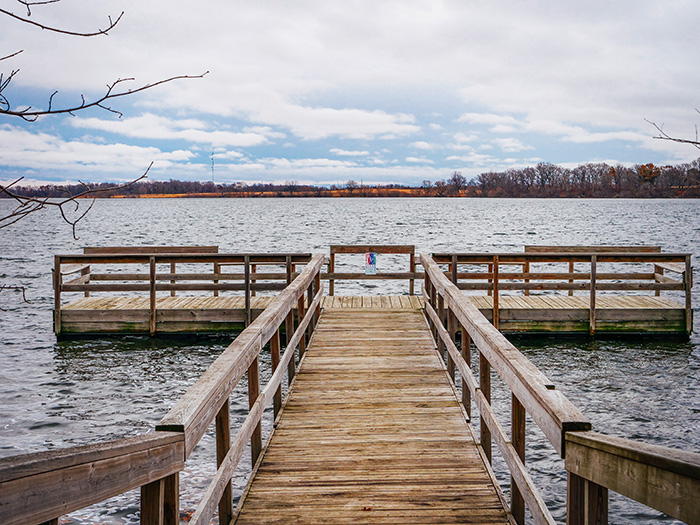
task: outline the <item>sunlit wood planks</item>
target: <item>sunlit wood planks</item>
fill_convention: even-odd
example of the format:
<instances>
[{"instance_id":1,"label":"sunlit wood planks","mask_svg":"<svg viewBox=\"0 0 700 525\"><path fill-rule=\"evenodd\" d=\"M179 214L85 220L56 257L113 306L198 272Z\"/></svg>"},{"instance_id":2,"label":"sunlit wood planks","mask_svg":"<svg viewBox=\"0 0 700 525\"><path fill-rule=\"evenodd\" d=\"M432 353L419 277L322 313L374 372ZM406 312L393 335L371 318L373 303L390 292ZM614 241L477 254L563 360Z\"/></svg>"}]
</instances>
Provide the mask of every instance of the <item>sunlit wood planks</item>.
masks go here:
<instances>
[{"instance_id":1,"label":"sunlit wood planks","mask_svg":"<svg viewBox=\"0 0 700 525\"><path fill-rule=\"evenodd\" d=\"M508 523L506 511L475 445L473 437L437 354L422 314L418 309L363 309L326 308L320 319L295 384L265 454L247 491L235 523Z\"/></svg>"}]
</instances>

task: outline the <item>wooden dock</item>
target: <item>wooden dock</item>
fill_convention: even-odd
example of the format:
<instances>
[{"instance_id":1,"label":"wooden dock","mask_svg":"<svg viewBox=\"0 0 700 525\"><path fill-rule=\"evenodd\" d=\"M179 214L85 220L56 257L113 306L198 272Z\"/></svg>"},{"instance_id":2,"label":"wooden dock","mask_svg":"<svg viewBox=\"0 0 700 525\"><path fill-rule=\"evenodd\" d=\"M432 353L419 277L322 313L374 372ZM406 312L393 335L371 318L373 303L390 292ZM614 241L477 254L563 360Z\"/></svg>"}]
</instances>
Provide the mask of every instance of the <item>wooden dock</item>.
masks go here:
<instances>
[{"instance_id":1,"label":"wooden dock","mask_svg":"<svg viewBox=\"0 0 700 525\"><path fill-rule=\"evenodd\" d=\"M447 273L444 263L422 253L419 261L424 270L422 296L340 298L326 296L322 278L328 257L320 253L303 262L290 255L281 257L201 254L120 254L118 264L148 264L149 326L152 334L157 324L156 292L202 289L217 291L246 289L246 313L251 311L254 287L261 285L252 276L252 259L285 265L282 289L173 405L151 433L121 439L0 459L0 522L7 525L58 525L61 516L139 487L142 525L178 525L183 517L191 525L207 525L218 514L219 523L525 523L526 511L536 525L556 525L543 497L526 466L527 425L535 425L564 463L554 477L567 476L566 519L569 525L608 524L608 491L613 491L686 522L700 524L700 454L597 433L582 412L496 328L505 299L500 293L499 255L452 255ZM212 424L216 430L216 472L195 508L181 509L179 474ZM133 291L133 284L93 285L83 255L66 257L82 274L63 292ZM491 303L477 305L462 291L472 275L459 266L460 259L493 266L481 275L480 289L491 290ZM246 450L250 450L254 470L236 511L233 504L232 479ZM601 310L596 308L596 254L580 256L573 263L592 262L587 278L569 269L565 280L589 279L589 315L594 324ZM247 379L249 412L243 421L232 429L230 399L243 379ZM497 450L510 476L509 498L504 498L490 468L493 453ZM212 273L178 273L171 267L159 275L157 264L212 264L218 265ZM491 402L491 380L498 375L510 399L509 410ZM276 424L264 445L261 427L266 408L272 406ZM551 274L527 270L516 275L531 291L542 285L531 281ZM273 374L262 382L259 364L262 350L269 347ZM679 284L654 276L649 291L678 290ZM658 264L675 263L683 256L651 254ZM243 264L244 273L223 273L221 264ZM689 294L691 283L688 258L681 284ZM144 280L142 273L122 273L119 279ZM61 260L55 278L60 301ZM533 263L518 255L507 264ZM283 403L282 382L289 383L287 400ZM578 283L564 282L564 289L579 289ZM240 280L243 274L246 283L224 283L220 280ZM200 284L177 283L194 277ZM492 322L482 313L491 306ZM263 283L258 289L279 289ZM99 273L96 281L112 278ZM534 254L547 260L558 256Z\"/></svg>"},{"instance_id":2,"label":"wooden dock","mask_svg":"<svg viewBox=\"0 0 700 525\"><path fill-rule=\"evenodd\" d=\"M336 309L323 311L271 440L251 479L235 524L269 523L482 523L510 523L489 468L485 466L464 412L456 396L420 309Z\"/></svg>"}]
</instances>

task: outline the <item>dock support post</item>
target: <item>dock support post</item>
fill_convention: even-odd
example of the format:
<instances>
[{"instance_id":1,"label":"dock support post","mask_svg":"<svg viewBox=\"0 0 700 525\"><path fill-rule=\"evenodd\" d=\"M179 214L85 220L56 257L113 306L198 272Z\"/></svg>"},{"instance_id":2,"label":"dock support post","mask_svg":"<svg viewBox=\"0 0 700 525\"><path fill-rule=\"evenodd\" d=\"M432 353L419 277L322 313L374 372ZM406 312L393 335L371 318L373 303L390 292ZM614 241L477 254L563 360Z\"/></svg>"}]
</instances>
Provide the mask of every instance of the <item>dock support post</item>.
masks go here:
<instances>
[{"instance_id":1,"label":"dock support post","mask_svg":"<svg viewBox=\"0 0 700 525\"><path fill-rule=\"evenodd\" d=\"M526 275L530 273L530 263L531 262L527 261L523 263L523 271ZM529 296L531 292L527 288L523 291L525 296ZM524 283L528 284L530 282L530 278L526 278L525 280L524 278Z\"/></svg>"},{"instance_id":2,"label":"dock support post","mask_svg":"<svg viewBox=\"0 0 700 525\"><path fill-rule=\"evenodd\" d=\"M297 318L298 322L297 326L299 326L306 313L305 302L304 294L301 294L298 300L297 305ZM299 359L301 360L305 352L306 348L306 333L302 333L300 337L299 344Z\"/></svg>"},{"instance_id":3,"label":"dock support post","mask_svg":"<svg viewBox=\"0 0 700 525\"><path fill-rule=\"evenodd\" d=\"M278 328L275 332L270 341L272 371L273 375L280 363L280 329ZM276 418L281 409L282 403L282 396L281 383L275 392L273 400L274 412L274 418Z\"/></svg>"},{"instance_id":4,"label":"dock support post","mask_svg":"<svg viewBox=\"0 0 700 525\"><path fill-rule=\"evenodd\" d=\"M331 249L328 267L328 273L335 273L335 254L332 248ZM329 296L334 296L334 279L329 279Z\"/></svg>"},{"instance_id":5,"label":"dock support post","mask_svg":"<svg viewBox=\"0 0 700 525\"><path fill-rule=\"evenodd\" d=\"M499 329L499 293L498 289L499 285L499 256L494 256L493 261L493 321L492 323L496 329Z\"/></svg>"},{"instance_id":6,"label":"dock support post","mask_svg":"<svg viewBox=\"0 0 700 525\"><path fill-rule=\"evenodd\" d=\"M179 525L180 521L179 508L179 471L164 478L164 499L163 503L164 513L164 525Z\"/></svg>"},{"instance_id":7,"label":"dock support post","mask_svg":"<svg viewBox=\"0 0 700 525\"><path fill-rule=\"evenodd\" d=\"M457 257L456 255L452 255L452 261L450 267L451 275L451 279L453 283L453 284L457 285L458 275L458 268Z\"/></svg>"},{"instance_id":8,"label":"dock support post","mask_svg":"<svg viewBox=\"0 0 700 525\"><path fill-rule=\"evenodd\" d=\"M260 393L259 366L259 358L257 355L248 369L248 382L249 408L252 408L256 401ZM259 456L262 451L262 442L261 423L259 420L251 436L251 453L252 467L254 468Z\"/></svg>"},{"instance_id":9,"label":"dock support post","mask_svg":"<svg viewBox=\"0 0 700 525\"><path fill-rule=\"evenodd\" d=\"M54 292L54 333L58 336L61 332L61 292L62 284L61 265L60 256L55 256L54 259L53 280Z\"/></svg>"},{"instance_id":10,"label":"dock support post","mask_svg":"<svg viewBox=\"0 0 700 525\"><path fill-rule=\"evenodd\" d=\"M591 268L590 275L590 302L589 306L590 312L589 331L590 335L595 335L596 313L596 276L597 256L592 254L590 264Z\"/></svg>"},{"instance_id":11,"label":"dock support post","mask_svg":"<svg viewBox=\"0 0 700 525\"><path fill-rule=\"evenodd\" d=\"M568 471L567 484L567 525L606 525L608 522L608 489Z\"/></svg>"},{"instance_id":12,"label":"dock support post","mask_svg":"<svg viewBox=\"0 0 700 525\"><path fill-rule=\"evenodd\" d=\"M294 331L294 315L293 310L290 310L286 318L285 323L286 345L288 345L293 335ZM293 355L288 364L288 385L291 385L295 375L296 365L296 357L297 356Z\"/></svg>"},{"instance_id":13,"label":"dock support post","mask_svg":"<svg viewBox=\"0 0 700 525\"><path fill-rule=\"evenodd\" d=\"M250 270L250 258L247 254L244 258L244 266L245 294L245 325L246 327L250 325L252 321L251 317L251 293Z\"/></svg>"},{"instance_id":14,"label":"dock support post","mask_svg":"<svg viewBox=\"0 0 700 525\"><path fill-rule=\"evenodd\" d=\"M322 286L321 281L321 276L320 272L316 274L314 281L314 295L320 291ZM319 321L321 310L321 302L320 300L316 308L313 323L313 329L315 330L316 325ZM313 300L313 294L310 300Z\"/></svg>"},{"instance_id":15,"label":"dock support post","mask_svg":"<svg viewBox=\"0 0 700 525\"><path fill-rule=\"evenodd\" d=\"M216 416L216 439L217 469L220 467L230 448L231 435L230 426L230 402L227 398ZM224 489L218 505L220 523L229 523L233 517L232 485L230 479Z\"/></svg>"},{"instance_id":16,"label":"dock support post","mask_svg":"<svg viewBox=\"0 0 700 525\"><path fill-rule=\"evenodd\" d=\"M460 326L461 336L461 353L468 367L471 368L471 338L467 330L462 326ZM464 377L462 377L462 382L461 386L462 390L462 402L469 418L471 419L471 394Z\"/></svg>"},{"instance_id":17,"label":"dock support post","mask_svg":"<svg viewBox=\"0 0 700 525\"><path fill-rule=\"evenodd\" d=\"M150 302L149 331L151 336L155 335L156 329L156 261L154 256L149 257L150 279Z\"/></svg>"},{"instance_id":18,"label":"dock support post","mask_svg":"<svg viewBox=\"0 0 700 525\"><path fill-rule=\"evenodd\" d=\"M479 351L479 372L480 388L487 402L490 404L491 400L491 367L486 357ZM492 462L491 433L482 415L480 417L480 440L482 448L490 464Z\"/></svg>"},{"instance_id":19,"label":"dock support post","mask_svg":"<svg viewBox=\"0 0 700 525\"><path fill-rule=\"evenodd\" d=\"M516 452L524 464L525 462L525 446L526 414L525 409L516 396L512 393L511 428L511 441ZM524 499L512 476L510 480L511 494L511 511L517 523L521 525L525 524L525 504Z\"/></svg>"},{"instance_id":20,"label":"dock support post","mask_svg":"<svg viewBox=\"0 0 700 525\"><path fill-rule=\"evenodd\" d=\"M176 263L171 261L170 266L170 273L175 275L176 271ZM171 290L170 294L173 298L174 297L176 296L176 292L175 290ZM173 279L171 279L170 282L171 285L175 285L176 281ZM216 291L214 291L214 295L218 295ZM216 268L214 271L215 271L216 274ZM218 281L214 281L215 283Z\"/></svg>"},{"instance_id":21,"label":"dock support post","mask_svg":"<svg viewBox=\"0 0 700 525\"><path fill-rule=\"evenodd\" d=\"M221 265L218 263L214 263L213 269L215 274L217 274L217 275L221 273ZM219 296L219 292L218 290L214 290L213 295L215 296ZM216 279L215 278L214 283L214 284L218 284L220 280Z\"/></svg>"},{"instance_id":22,"label":"dock support post","mask_svg":"<svg viewBox=\"0 0 700 525\"><path fill-rule=\"evenodd\" d=\"M693 276L692 273L691 256L686 254L685 261L684 283L685 293L685 302L686 332L690 335L693 330L693 321L692 298L691 292L693 284L692 280Z\"/></svg>"},{"instance_id":23,"label":"dock support post","mask_svg":"<svg viewBox=\"0 0 700 525\"><path fill-rule=\"evenodd\" d=\"M444 296L438 294L437 299L437 312L441 323L444 329L445 325L445 304ZM438 349L442 360L444 356L446 348L444 343L442 339L439 335L439 333L437 333L436 337Z\"/></svg>"},{"instance_id":24,"label":"dock support post","mask_svg":"<svg viewBox=\"0 0 700 525\"><path fill-rule=\"evenodd\" d=\"M414 248L414 252L410 254L409 269L411 273L416 273L415 250ZM414 295L415 289L415 279L412 277L409 281L409 295Z\"/></svg>"},{"instance_id":25,"label":"dock support post","mask_svg":"<svg viewBox=\"0 0 700 525\"><path fill-rule=\"evenodd\" d=\"M159 479L141 487L141 518L140 523L143 525L163 525L164 517L163 509L164 507L164 479Z\"/></svg>"},{"instance_id":26,"label":"dock support post","mask_svg":"<svg viewBox=\"0 0 700 525\"><path fill-rule=\"evenodd\" d=\"M452 310L448 308L447 312L448 318L448 331L450 338L453 343L456 343L457 319ZM447 356L447 366L448 372L453 382L455 381L455 363L448 351Z\"/></svg>"}]
</instances>

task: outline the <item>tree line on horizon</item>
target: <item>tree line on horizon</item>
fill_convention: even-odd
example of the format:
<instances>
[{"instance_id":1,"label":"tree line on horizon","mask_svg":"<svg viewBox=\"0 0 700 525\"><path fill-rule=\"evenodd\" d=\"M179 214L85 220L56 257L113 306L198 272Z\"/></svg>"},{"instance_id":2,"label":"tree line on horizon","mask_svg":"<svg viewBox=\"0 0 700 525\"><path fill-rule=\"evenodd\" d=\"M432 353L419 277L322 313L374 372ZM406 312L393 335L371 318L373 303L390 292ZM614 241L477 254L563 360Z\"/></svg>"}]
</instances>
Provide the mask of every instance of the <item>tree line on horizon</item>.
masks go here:
<instances>
[{"instance_id":1,"label":"tree line on horizon","mask_svg":"<svg viewBox=\"0 0 700 525\"><path fill-rule=\"evenodd\" d=\"M610 197L647 198L700 197L700 158L689 163L661 166L642 164L629 167L620 165L614 166L604 163L587 163L572 169L549 163L540 163L535 166L483 173L469 180L456 170L448 179L435 181L425 180L418 186L397 184L381 185L367 185L350 180L345 183L326 186L303 185L291 180L282 184L241 182L217 184L212 181L141 181L119 189L115 183L94 183L63 185L48 184L39 186L13 186L14 193L27 197L46 198L62 198L84 192L86 187L98 191L100 197L269 197L418 197L422 196L445 197L570 197Z\"/></svg>"}]
</instances>

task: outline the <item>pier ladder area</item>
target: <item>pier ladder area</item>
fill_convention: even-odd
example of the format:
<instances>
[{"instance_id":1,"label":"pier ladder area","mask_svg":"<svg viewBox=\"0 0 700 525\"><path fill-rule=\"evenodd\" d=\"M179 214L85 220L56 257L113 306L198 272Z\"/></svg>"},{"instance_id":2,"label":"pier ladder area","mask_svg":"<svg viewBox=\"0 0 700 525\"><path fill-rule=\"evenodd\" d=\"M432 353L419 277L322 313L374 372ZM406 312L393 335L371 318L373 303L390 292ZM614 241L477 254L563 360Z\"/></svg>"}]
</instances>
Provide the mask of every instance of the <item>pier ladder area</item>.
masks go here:
<instances>
[{"instance_id":1,"label":"pier ladder area","mask_svg":"<svg viewBox=\"0 0 700 525\"><path fill-rule=\"evenodd\" d=\"M262 254L256 263L281 264L290 272L274 272L289 280L259 313L166 413L151 433L109 441L0 459L0 522L7 525L58 524L61 516L140 487L140 520L143 525L179 525L182 517L191 525L208 525L216 516L221 524L276 523L497 523L551 525L556 523L545 501L565 498L567 525L608 524L610 490L688 523L700 523L700 454L598 433L580 410L500 332L464 292L472 284L464 265L493 265L478 274L481 289L491 290L498 325L501 264L557 263L562 255L550 252L522 257L488 254L417 255L415 262L423 267L420 295L408 300L350 300L326 295L323 270L330 263L327 255L286 254L280 260ZM244 272L207 271L194 287L211 286L210 292L243 286L252 294L252 255L123 253L67 256L57 265L84 263L87 257L119 258L120 265L148 263L150 270L146 281L152 305L157 289L177 291L197 273L157 272L158 264L235 264ZM179 474L212 424L216 434L216 470L195 508L181 509ZM689 291L689 260L678 255L630 253L612 256L601 253L565 254L575 264L589 265L589 272L566 271L566 285L588 283L591 300L596 302L597 261L609 257L666 265L684 274L680 291ZM534 451L525 426L536 425L545 439L536 443L538 455L547 443L562 460L561 471L542 475L566 480L566 492L551 494L552 486L536 486L526 460ZM249 413L232 427L230 398L240 381L247 383ZM232 480L242 458L249 449L253 470L235 509ZM548 287L546 273L525 269L507 277L519 286L541 279ZM654 271L643 289L679 291L678 281L670 282ZM506 497L493 477L492 462L496 454L510 479ZM497 375L511 403L491 405L492 381ZM273 373L262 379L259 364L261 351L269 352ZM262 417L269 406L274 414L274 426L263 442ZM391 277L418 280L413 269ZM120 277L144 281L143 274L122 273ZM609 273L603 277L619 288L623 283ZM157 309L146 319L152 328L158 321ZM337 282L345 277L337 266L332 277ZM288 384L286 400L281 386Z\"/></svg>"}]
</instances>

